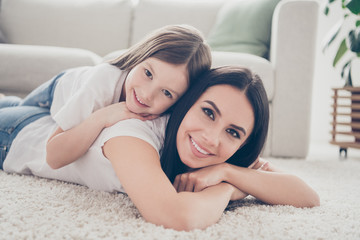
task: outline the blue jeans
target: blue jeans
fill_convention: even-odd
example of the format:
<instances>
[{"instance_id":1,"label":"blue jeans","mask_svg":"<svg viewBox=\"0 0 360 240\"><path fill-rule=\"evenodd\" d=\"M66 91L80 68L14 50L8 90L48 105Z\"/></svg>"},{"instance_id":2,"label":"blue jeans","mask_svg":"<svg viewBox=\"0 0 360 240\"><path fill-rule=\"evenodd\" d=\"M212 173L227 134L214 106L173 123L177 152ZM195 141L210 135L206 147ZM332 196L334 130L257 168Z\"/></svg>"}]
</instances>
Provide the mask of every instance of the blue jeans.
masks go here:
<instances>
[{"instance_id":1,"label":"blue jeans","mask_svg":"<svg viewBox=\"0 0 360 240\"><path fill-rule=\"evenodd\" d=\"M59 79L64 73L65 72L63 72L58 75L52 79L44 83L35 89L28 95L23 99L20 98L15 96L5 96L4 98L0 99L0 109L6 107L29 106L35 106L50 109L51 106L56 85Z\"/></svg>"},{"instance_id":2,"label":"blue jeans","mask_svg":"<svg viewBox=\"0 0 360 240\"><path fill-rule=\"evenodd\" d=\"M4 161L13 141L19 132L26 126L32 122L42 117L46 116L50 114L49 109L40 107L30 106L19 106L17 107L6 107L0 109L0 169L3 169L3 165Z\"/></svg>"},{"instance_id":3,"label":"blue jeans","mask_svg":"<svg viewBox=\"0 0 360 240\"><path fill-rule=\"evenodd\" d=\"M60 73L59 75L41 85L30 93L28 96L23 99L13 96L7 96L1 99L0 100L0 169L3 169L3 164L13 141L19 132L26 126L32 122L40 118L50 114L50 110L56 85L58 80L64 73Z\"/></svg>"}]
</instances>

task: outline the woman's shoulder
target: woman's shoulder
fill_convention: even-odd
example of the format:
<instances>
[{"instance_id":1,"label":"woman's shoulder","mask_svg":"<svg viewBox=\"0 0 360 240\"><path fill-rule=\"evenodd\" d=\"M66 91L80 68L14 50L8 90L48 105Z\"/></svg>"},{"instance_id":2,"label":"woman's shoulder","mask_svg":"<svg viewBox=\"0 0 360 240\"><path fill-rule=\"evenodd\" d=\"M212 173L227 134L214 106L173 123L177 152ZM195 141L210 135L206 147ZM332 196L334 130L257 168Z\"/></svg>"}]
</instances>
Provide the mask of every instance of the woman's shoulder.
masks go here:
<instances>
[{"instance_id":1,"label":"woman's shoulder","mask_svg":"<svg viewBox=\"0 0 360 240\"><path fill-rule=\"evenodd\" d=\"M160 117L153 120L144 121L137 119L128 119L120 121L112 126L104 129L100 135L101 139L101 144L103 144L107 141L113 138L118 137L133 137L138 138L150 144L159 152L162 147L164 140L166 126L169 116L165 115Z\"/></svg>"}]
</instances>

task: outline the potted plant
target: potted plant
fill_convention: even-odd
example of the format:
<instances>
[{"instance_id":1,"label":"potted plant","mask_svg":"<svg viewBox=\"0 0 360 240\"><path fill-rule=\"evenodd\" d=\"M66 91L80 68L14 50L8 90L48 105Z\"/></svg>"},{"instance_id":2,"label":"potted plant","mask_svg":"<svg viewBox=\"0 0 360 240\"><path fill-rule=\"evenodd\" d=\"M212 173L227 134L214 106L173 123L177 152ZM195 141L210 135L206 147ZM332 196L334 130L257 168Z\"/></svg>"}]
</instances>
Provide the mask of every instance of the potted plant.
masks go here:
<instances>
[{"instance_id":1,"label":"potted plant","mask_svg":"<svg viewBox=\"0 0 360 240\"><path fill-rule=\"evenodd\" d=\"M339 145L340 149L340 156L343 150L346 158L348 147L360 148L360 88L354 88L353 86L352 75L353 63L355 59L360 59L360 0L328 0L324 10L325 15L329 15L330 11L330 5L336 3L341 4L341 6L343 17L338 22L330 31L328 35L324 40L323 51L324 53L329 47L329 46L334 44L336 39L340 38L341 42L340 42L333 60L333 67L337 67L340 63L342 64L341 73L341 78L345 81L344 88L334 88L334 96L332 130L332 144ZM350 105L339 104L338 100L342 98L338 93L338 92L343 90L350 92ZM350 135L354 137L354 141L347 142L336 141L336 135ZM337 126L345 125L350 126L350 131L338 131ZM338 108L350 108L350 114L338 112ZM339 116L350 116L350 122L336 119Z\"/></svg>"},{"instance_id":2,"label":"potted plant","mask_svg":"<svg viewBox=\"0 0 360 240\"><path fill-rule=\"evenodd\" d=\"M329 46L333 44L335 39L339 38L341 33L343 29L347 31L340 44L333 60L333 66L335 67L339 64L339 60L344 57L346 59L342 66L341 77L345 82L345 87L353 87L352 78L352 63L356 58L360 58L360 0L328 0L327 5L326 3L324 14L328 15L330 11L330 5L334 3L340 3L343 11L343 17L330 31L324 42L323 51L324 53L328 48ZM348 31L349 23L351 27Z\"/></svg>"}]
</instances>

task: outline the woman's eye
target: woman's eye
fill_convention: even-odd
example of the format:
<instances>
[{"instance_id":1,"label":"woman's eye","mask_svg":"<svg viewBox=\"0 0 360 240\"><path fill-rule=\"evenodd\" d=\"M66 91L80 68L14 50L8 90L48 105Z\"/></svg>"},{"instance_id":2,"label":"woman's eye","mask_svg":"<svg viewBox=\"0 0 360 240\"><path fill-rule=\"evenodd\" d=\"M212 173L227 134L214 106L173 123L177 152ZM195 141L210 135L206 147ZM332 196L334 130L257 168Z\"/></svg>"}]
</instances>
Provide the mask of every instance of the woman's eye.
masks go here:
<instances>
[{"instance_id":1,"label":"woman's eye","mask_svg":"<svg viewBox=\"0 0 360 240\"><path fill-rule=\"evenodd\" d=\"M152 78L152 74L149 70L145 69L145 72L146 76L150 78L151 80Z\"/></svg>"},{"instance_id":2,"label":"woman's eye","mask_svg":"<svg viewBox=\"0 0 360 240\"><path fill-rule=\"evenodd\" d=\"M239 138L240 140L240 135L236 130L232 129L228 129L225 131L231 135L231 136L235 138Z\"/></svg>"},{"instance_id":3,"label":"woman's eye","mask_svg":"<svg viewBox=\"0 0 360 240\"><path fill-rule=\"evenodd\" d=\"M166 97L171 98L172 98L172 94L167 90L166 89L162 90L162 91Z\"/></svg>"},{"instance_id":4,"label":"woman's eye","mask_svg":"<svg viewBox=\"0 0 360 240\"><path fill-rule=\"evenodd\" d=\"M215 118L214 114L212 110L208 108L204 108L202 109L205 114L210 118L213 120L215 119Z\"/></svg>"}]
</instances>

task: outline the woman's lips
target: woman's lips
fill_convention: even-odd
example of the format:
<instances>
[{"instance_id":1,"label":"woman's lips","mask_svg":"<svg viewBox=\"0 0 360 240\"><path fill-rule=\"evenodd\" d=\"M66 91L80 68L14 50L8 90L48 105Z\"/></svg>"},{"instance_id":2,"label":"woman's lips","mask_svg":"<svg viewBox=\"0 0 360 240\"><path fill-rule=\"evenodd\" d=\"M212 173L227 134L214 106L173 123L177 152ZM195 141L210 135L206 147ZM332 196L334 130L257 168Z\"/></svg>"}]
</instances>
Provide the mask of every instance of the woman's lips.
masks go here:
<instances>
[{"instance_id":1,"label":"woman's lips","mask_svg":"<svg viewBox=\"0 0 360 240\"><path fill-rule=\"evenodd\" d=\"M194 155L200 158L203 158L208 157L212 155L214 155L208 152L208 151L204 149L196 143L192 137L191 136L189 137L191 149Z\"/></svg>"}]
</instances>

